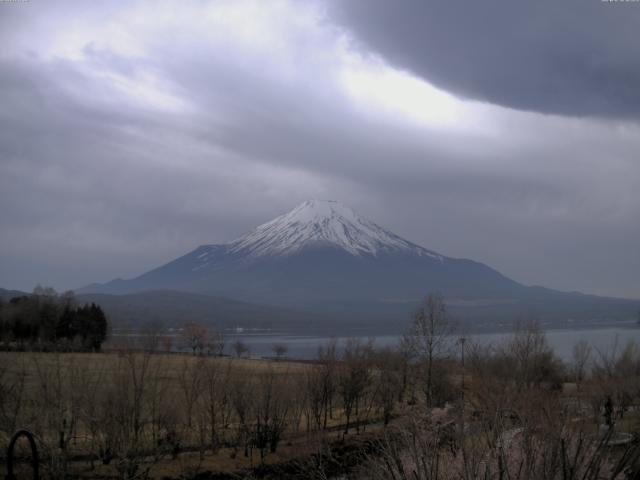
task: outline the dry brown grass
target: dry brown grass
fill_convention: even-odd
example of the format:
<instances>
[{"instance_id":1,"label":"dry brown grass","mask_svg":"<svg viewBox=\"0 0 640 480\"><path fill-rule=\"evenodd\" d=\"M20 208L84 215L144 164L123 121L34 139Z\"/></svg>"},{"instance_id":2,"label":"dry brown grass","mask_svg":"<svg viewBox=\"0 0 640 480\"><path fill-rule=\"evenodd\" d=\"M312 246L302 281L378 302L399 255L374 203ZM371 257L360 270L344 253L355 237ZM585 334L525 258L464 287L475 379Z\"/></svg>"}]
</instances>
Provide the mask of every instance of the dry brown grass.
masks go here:
<instances>
[{"instance_id":1,"label":"dry brown grass","mask_svg":"<svg viewBox=\"0 0 640 480\"><path fill-rule=\"evenodd\" d=\"M120 477L115 460L108 465L102 465L99 448L109 430L110 415L104 416L105 409L112 408L115 416L123 414L113 404L114 398L133 410L138 407L146 422L138 431L143 440L133 446L132 455L147 458L150 478L180 477L200 471L229 472L244 471L261 463L272 464L294 460L303 461L318 450L323 443L343 437L344 416L336 398L333 414L327 425L328 431L319 432L314 429L306 410L297 416L292 413L304 400L303 392L307 373L314 368L313 364L301 362L229 358L199 357L182 354L151 354L115 351L106 353L72 353L0 352L0 393L12 391L13 401L8 395L0 396L1 407L10 412L17 407L14 423L9 422L7 415L0 419L0 447L3 451L13 430L24 427L36 433L39 443L46 455L56 454L66 462L66 470L85 477ZM249 447L249 455L245 456L246 443L239 436L243 426L232 405L221 406L223 402L232 402L234 384L244 385L247 402L259 402L264 392L265 378L276 387L275 395L289 403L285 430L276 452L269 452L262 460L255 445ZM211 369L219 374L219 404L215 408L228 408L229 417L224 426L218 418L220 443L216 448L204 444L201 428L206 427L206 402L202 397L207 385L200 384L194 387L197 399L191 402L184 390L204 369ZM177 432L180 439L180 451L176 456L166 449L160 454L154 453L158 440L167 438L167 432ZM365 429L371 433L382 428L373 412ZM136 384L142 381L140 406L136 406ZM66 441L63 455L59 449L58 439L62 430ZM92 416L102 413L97 425L98 431L91 429ZM47 466L51 475L60 465ZM250 413L250 422L256 422L256 413ZM163 410L157 416L153 409Z\"/></svg>"},{"instance_id":2,"label":"dry brown grass","mask_svg":"<svg viewBox=\"0 0 640 480\"><path fill-rule=\"evenodd\" d=\"M116 351L111 351L104 353L64 353L14 352L0 352L0 368L7 368L8 374L16 374L24 366L27 370L27 377L33 379L36 375L34 360L46 366L53 366L59 359L64 368L80 364L89 371L97 372L108 371L116 366L117 360L123 353ZM225 366L229 365L243 371L258 373L272 369L277 372L288 373L300 373L306 371L309 367L309 363L282 360L278 361L263 359L251 359L227 357L200 357L187 354L172 354L158 353L153 356L162 359L166 366L168 374L175 372L181 367L183 362L196 362L200 359L205 358L209 361Z\"/></svg>"}]
</instances>

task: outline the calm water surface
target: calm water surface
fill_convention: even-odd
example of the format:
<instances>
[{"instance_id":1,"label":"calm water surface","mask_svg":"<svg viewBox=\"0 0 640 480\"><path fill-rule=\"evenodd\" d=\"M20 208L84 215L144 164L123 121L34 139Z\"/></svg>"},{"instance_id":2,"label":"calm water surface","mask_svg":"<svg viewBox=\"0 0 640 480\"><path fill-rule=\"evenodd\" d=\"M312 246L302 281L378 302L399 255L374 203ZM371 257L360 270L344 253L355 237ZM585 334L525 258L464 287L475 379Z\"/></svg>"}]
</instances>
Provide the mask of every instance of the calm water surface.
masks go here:
<instances>
[{"instance_id":1,"label":"calm water surface","mask_svg":"<svg viewBox=\"0 0 640 480\"><path fill-rule=\"evenodd\" d=\"M571 358L573 346L580 340L586 340L593 348L603 352L610 352L615 348L622 349L630 340L640 344L640 328L634 327L618 327L616 328L600 328L577 330L549 330L545 331L548 342L558 356L566 360ZM241 340L249 347L252 356L273 356L272 348L274 344L285 344L288 349L287 356L293 358L310 359L315 357L319 346L325 345L333 338L328 336L302 336L279 334L259 334L247 333L237 334L225 334L226 345L225 352L231 354L231 344L237 340ZM466 335L470 340L484 344L497 343L512 335L506 331L505 333L482 333ZM364 341L373 337L375 346L380 347L397 345L401 335L382 335L370 337L360 337ZM335 337L338 341L338 346L343 345L347 337Z\"/></svg>"}]
</instances>

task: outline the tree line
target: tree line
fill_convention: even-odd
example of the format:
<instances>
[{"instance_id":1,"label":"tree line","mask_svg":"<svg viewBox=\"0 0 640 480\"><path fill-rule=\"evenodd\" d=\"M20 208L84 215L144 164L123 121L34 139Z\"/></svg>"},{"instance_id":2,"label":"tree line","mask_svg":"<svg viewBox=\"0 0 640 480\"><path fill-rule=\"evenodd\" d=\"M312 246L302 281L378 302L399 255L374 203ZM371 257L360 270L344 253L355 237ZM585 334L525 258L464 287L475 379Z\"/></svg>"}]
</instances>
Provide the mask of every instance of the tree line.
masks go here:
<instances>
[{"instance_id":1,"label":"tree line","mask_svg":"<svg viewBox=\"0 0 640 480\"><path fill-rule=\"evenodd\" d=\"M72 291L59 295L54 289L37 286L32 294L14 297L7 302L0 299L0 340L4 349L34 349L43 351L54 350L99 351L106 338L108 330L108 321L101 307L94 303L78 305Z\"/></svg>"}]
</instances>

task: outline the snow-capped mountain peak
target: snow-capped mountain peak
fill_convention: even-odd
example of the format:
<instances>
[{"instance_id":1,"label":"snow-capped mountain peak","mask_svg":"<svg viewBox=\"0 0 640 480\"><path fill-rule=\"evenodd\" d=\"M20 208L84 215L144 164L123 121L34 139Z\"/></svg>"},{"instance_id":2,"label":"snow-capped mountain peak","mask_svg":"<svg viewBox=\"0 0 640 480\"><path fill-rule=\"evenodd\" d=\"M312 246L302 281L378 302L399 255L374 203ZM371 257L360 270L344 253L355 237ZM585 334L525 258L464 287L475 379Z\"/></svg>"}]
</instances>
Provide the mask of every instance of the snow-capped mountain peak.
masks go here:
<instances>
[{"instance_id":1,"label":"snow-capped mountain peak","mask_svg":"<svg viewBox=\"0 0 640 480\"><path fill-rule=\"evenodd\" d=\"M405 240L357 214L351 209L335 201L308 200L301 204L289 212L259 226L254 230L230 243L228 251L250 257L276 256L289 255L308 247L327 246L339 248L355 256L366 255L377 256L382 253L402 252L433 257L439 261L443 261L443 257Z\"/></svg>"}]
</instances>

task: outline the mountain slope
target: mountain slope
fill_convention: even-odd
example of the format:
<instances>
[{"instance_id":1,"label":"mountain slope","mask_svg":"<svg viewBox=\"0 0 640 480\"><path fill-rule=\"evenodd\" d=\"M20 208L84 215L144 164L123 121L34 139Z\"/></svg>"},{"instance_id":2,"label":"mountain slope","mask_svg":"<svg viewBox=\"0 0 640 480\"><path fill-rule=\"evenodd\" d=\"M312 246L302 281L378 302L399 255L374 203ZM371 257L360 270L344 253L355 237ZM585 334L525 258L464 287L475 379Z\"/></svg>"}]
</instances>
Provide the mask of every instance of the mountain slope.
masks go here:
<instances>
[{"instance_id":1,"label":"mountain slope","mask_svg":"<svg viewBox=\"0 0 640 480\"><path fill-rule=\"evenodd\" d=\"M213 326L221 330L238 327L283 330L295 327L314 328L318 324L324 323L325 319L320 316L283 308L273 307L248 303L221 297L166 290L155 290L121 295L102 294L98 293L77 295L78 303L88 303L93 302L100 305L106 312L112 325L116 328L129 327L139 327L142 323L157 321L168 327L180 327L187 321Z\"/></svg>"},{"instance_id":2,"label":"mountain slope","mask_svg":"<svg viewBox=\"0 0 640 480\"><path fill-rule=\"evenodd\" d=\"M226 245L204 245L181 257L131 280L115 280L103 285L94 284L80 291L119 294L158 289L167 289L226 296L245 301L334 313L366 315L404 315L427 291L441 291L450 303L463 312L507 312L511 315L545 315L555 304L566 315L572 316L572 304L580 315L585 315L585 304L598 303L598 297L570 294L525 286L510 279L488 266L471 260L450 258L416 245L384 229L337 202L327 201L308 201ZM638 303L608 299L607 306L616 305L615 312L628 315ZM599 316L603 315L601 308L596 310Z\"/></svg>"},{"instance_id":3,"label":"mountain slope","mask_svg":"<svg viewBox=\"0 0 640 480\"><path fill-rule=\"evenodd\" d=\"M485 265L468 260L448 258L412 243L382 228L336 202L326 201L307 201L290 212L262 225L245 235L227 244L202 246L180 258L131 280L115 280L105 285L92 285L82 290L112 293L125 293L159 288L229 295L237 298L300 305L319 300L390 299L418 299L428 290L437 289L454 296L471 297L500 295L522 287Z\"/></svg>"}]
</instances>

